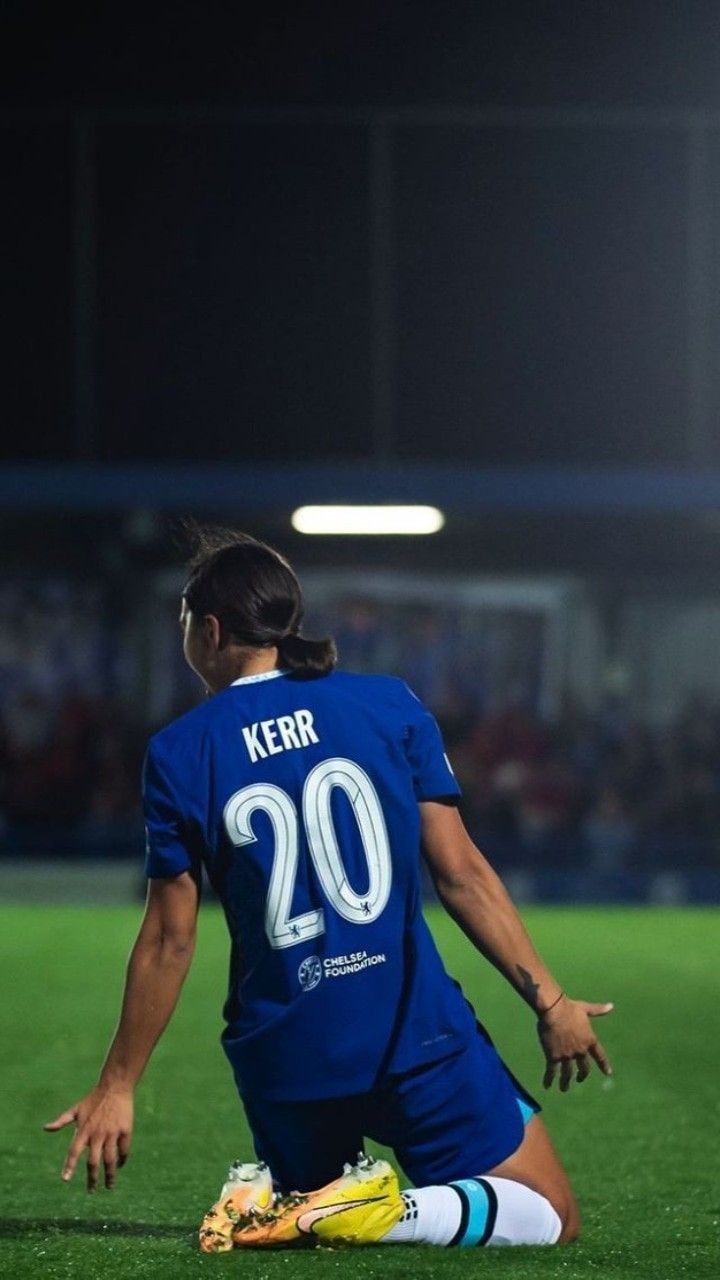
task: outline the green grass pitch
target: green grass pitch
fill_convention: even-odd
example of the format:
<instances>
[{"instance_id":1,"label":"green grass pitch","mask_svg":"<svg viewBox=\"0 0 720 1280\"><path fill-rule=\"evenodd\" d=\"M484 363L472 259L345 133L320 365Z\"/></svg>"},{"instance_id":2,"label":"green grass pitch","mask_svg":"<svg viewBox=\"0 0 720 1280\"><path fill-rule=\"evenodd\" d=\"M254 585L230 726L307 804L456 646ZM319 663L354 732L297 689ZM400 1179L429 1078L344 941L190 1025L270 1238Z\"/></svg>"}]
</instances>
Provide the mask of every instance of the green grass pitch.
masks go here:
<instances>
[{"instance_id":1,"label":"green grass pitch","mask_svg":"<svg viewBox=\"0 0 720 1280\"><path fill-rule=\"evenodd\" d=\"M0 1133L0 1277L173 1277L249 1277L260 1280L381 1277L385 1280L483 1275L525 1280L530 1277L587 1280L588 1276L653 1278L720 1276L717 1054L718 1048L718 915L706 910L532 909L524 913L540 948L572 993L591 999L614 999L617 1013L602 1021L602 1035L614 1061L615 1077L610 1085L596 1075L569 1095L544 1095L546 1120L574 1181L585 1220L582 1241L566 1249L465 1251L411 1248L198 1255L194 1231L233 1157L252 1158L248 1134L217 1037L228 955L224 923L214 907L203 910L197 956L177 1014L139 1089L134 1152L113 1193L85 1194L82 1171L68 1187L58 1177L69 1134L43 1135L41 1125L91 1087L117 1014L123 964L139 913L135 908L9 907L0 914L0 971L4 976L0 1016L3 1118ZM440 912L432 910L431 921L450 969L458 976L511 1066L531 1090L538 1090L542 1065L530 1014Z\"/></svg>"}]
</instances>

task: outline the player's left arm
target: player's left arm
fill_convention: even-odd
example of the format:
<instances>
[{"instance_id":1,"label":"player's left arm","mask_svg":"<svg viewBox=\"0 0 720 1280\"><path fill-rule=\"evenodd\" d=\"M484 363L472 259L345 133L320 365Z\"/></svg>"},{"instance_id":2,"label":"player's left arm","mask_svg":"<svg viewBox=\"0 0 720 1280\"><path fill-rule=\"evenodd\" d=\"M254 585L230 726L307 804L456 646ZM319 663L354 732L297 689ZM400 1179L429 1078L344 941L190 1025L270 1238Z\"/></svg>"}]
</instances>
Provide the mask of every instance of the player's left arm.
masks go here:
<instances>
[{"instance_id":1,"label":"player's left arm","mask_svg":"<svg viewBox=\"0 0 720 1280\"><path fill-rule=\"evenodd\" d=\"M143 919L128 962L120 1019L95 1088L44 1127L50 1133L72 1123L77 1127L62 1169L62 1180L69 1181L83 1152L87 1150L87 1189L96 1190L101 1162L105 1168L105 1187L113 1187L117 1168L127 1161L133 1129L134 1091L157 1042L170 1020L193 957L199 901L199 876L189 870L172 877L151 879Z\"/></svg>"},{"instance_id":2,"label":"player's left arm","mask_svg":"<svg viewBox=\"0 0 720 1280\"><path fill-rule=\"evenodd\" d=\"M590 1072L590 1057L595 1060L603 1074L612 1074L606 1052L594 1032L590 1018L611 1012L611 1003L593 1003L568 997L538 954L503 883L469 837L456 806L437 801L420 802L423 851L441 902L479 951L504 975L537 1015L539 1036L546 1059L545 1088L551 1085L559 1066L560 1090L568 1090L575 1065L577 1082L583 1081Z\"/></svg>"}]
</instances>

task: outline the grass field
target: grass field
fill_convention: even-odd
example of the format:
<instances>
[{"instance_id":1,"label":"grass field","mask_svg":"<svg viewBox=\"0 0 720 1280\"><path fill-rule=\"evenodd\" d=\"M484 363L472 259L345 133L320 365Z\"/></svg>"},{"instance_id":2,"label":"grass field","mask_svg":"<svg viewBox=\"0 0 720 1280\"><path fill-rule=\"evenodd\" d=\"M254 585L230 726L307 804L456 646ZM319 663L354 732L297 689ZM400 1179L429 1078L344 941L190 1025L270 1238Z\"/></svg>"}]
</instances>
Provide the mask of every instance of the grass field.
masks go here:
<instances>
[{"instance_id":1,"label":"grass field","mask_svg":"<svg viewBox=\"0 0 720 1280\"><path fill-rule=\"evenodd\" d=\"M0 912L2 1127L0 1131L0 1277L46 1277L249 1277L260 1280L382 1277L387 1280L471 1275L578 1280L590 1277L720 1277L717 1054L720 1047L717 974L719 956L717 914L701 910L533 909L525 913L540 948L571 990L590 999L615 999L617 1012L601 1024L616 1070L611 1085L596 1076L567 1096L545 1096L545 1116L576 1185L584 1217L584 1238L570 1249L459 1251L397 1247L384 1249L203 1255L196 1253L195 1226L217 1191L231 1157L252 1158L248 1134L217 1039L227 960L224 923L214 908L204 911L197 956L178 1012L139 1089L134 1151L113 1192L86 1196L81 1174L68 1187L58 1177L67 1137L43 1134L40 1127L92 1085L116 1016L125 958L139 912L130 908L11 907ZM530 1015L442 915L430 913L442 950L509 1062L531 1090L539 1088L541 1060Z\"/></svg>"}]
</instances>

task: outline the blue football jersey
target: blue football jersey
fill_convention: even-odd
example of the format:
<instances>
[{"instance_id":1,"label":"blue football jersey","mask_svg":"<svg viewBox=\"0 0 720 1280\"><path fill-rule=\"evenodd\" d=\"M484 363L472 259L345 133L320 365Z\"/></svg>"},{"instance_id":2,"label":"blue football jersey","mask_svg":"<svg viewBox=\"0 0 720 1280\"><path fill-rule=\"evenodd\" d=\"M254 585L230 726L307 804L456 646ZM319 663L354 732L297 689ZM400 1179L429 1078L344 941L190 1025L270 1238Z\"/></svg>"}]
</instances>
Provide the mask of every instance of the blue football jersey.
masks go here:
<instances>
[{"instance_id":1,"label":"blue football jersey","mask_svg":"<svg viewBox=\"0 0 720 1280\"><path fill-rule=\"evenodd\" d=\"M231 938L230 974L223 1042L242 1093L287 1100L317 1099L366 1092L386 1074L402 1073L450 1054L474 1031L474 1017L458 986L446 973L421 912L419 801L460 795L434 718L400 679L338 672L312 679L277 671L240 679L155 735L149 743L144 776L148 877L169 877L202 863L224 909Z\"/></svg>"}]
</instances>

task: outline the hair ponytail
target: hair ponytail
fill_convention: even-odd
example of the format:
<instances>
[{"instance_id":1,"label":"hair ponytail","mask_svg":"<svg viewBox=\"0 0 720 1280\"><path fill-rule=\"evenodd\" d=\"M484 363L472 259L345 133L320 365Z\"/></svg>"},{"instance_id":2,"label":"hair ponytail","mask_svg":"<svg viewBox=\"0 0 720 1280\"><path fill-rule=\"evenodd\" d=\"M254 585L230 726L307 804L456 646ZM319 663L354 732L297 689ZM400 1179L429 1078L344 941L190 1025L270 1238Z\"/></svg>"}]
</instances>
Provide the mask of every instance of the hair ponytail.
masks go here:
<instances>
[{"instance_id":1,"label":"hair ponytail","mask_svg":"<svg viewBox=\"0 0 720 1280\"><path fill-rule=\"evenodd\" d=\"M283 667L293 674L301 676L312 677L328 674L337 663L337 651L333 639L312 640L295 634L288 634L277 640L280 662Z\"/></svg>"},{"instance_id":2,"label":"hair ponytail","mask_svg":"<svg viewBox=\"0 0 720 1280\"><path fill-rule=\"evenodd\" d=\"M194 527L196 551L188 567L188 576L183 593L189 609L199 616L212 614L218 618L226 634L237 643L255 647L277 646L281 666L294 674L310 678L328 674L338 661L333 639L311 640L299 635L304 610L300 585L290 565L276 550L246 534L229 530Z\"/></svg>"}]
</instances>

